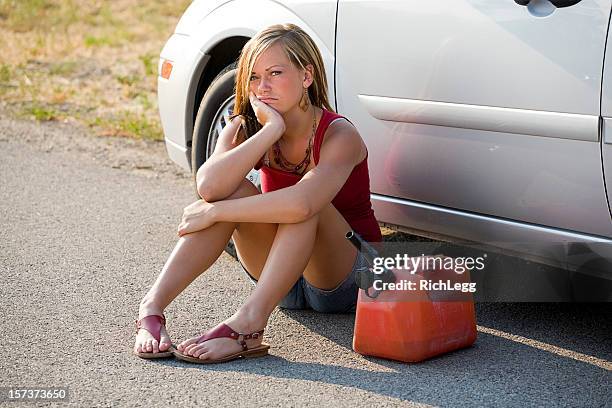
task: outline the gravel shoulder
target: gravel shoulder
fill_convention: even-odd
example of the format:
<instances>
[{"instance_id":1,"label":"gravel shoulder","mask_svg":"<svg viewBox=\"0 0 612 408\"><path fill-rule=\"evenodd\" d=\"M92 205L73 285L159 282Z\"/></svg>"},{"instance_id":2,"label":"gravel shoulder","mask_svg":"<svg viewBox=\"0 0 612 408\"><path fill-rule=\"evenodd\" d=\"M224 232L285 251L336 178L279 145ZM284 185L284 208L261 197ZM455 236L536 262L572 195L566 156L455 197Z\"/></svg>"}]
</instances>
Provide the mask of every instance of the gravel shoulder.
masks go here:
<instances>
[{"instance_id":1,"label":"gravel shoulder","mask_svg":"<svg viewBox=\"0 0 612 408\"><path fill-rule=\"evenodd\" d=\"M90 129L72 121L59 122L55 121L39 122L12 119L5 113L0 110L0 128L4 130L0 136L0 142L23 142L35 148L43 153L60 152L69 152L85 160L90 160L104 167L124 170L152 178L163 178L191 182L191 176L189 172L183 170L168 158L164 142L144 139L139 139L111 136L93 136Z\"/></svg>"}]
</instances>

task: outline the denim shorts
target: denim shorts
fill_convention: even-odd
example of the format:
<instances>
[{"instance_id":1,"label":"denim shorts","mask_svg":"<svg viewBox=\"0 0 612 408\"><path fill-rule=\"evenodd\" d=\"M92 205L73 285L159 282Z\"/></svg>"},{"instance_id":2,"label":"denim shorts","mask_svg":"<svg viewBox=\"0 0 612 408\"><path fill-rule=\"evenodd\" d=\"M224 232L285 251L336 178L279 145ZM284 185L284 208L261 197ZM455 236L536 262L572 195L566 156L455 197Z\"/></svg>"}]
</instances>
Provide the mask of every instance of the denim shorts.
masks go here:
<instances>
[{"instance_id":1,"label":"denim shorts","mask_svg":"<svg viewBox=\"0 0 612 408\"><path fill-rule=\"evenodd\" d=\"M312 286L302 275L286 296L278 306L285 309L312 309L318 312L327 313L349 313L355 311L357 302L358 288L355 278L358 271L368 267L366 260L362 253L358 252L351 272L347 278L335 288L330 290L320 289ZM254 285L258 282L253 278L240 261L239 261L244 270Z\"/></svg>"}]
</instances>

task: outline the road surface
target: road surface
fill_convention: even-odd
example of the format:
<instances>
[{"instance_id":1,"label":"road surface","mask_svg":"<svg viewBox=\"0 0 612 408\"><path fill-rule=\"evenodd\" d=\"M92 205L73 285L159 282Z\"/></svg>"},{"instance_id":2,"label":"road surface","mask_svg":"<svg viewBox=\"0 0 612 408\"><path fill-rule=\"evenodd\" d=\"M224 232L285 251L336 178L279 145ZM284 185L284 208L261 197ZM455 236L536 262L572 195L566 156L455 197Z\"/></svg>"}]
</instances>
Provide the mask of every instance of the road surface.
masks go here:
<instances>
[{"instance_id":1,"label":"road surface","mask_svg":"<svg viewBox=\"0 0 612 408\"><path fill-rule=\"evenodd\" d=\"M513 304L483 303L477 305L478 337L475 346L418 364L406 364L360 356L351 350L353 315L324 315L309 311L274 311L265 335L272 348L269 357L201 367L178 361L145 361L131 355L138 302L154 280L177 240L176 230L182 211L195 197L189 176L168 161L163 144L95 137L71 124L39 124L0 118L0 212L1 322L0 387L69 387L69 400L59 406L194 406L208 403L223 406L492 406L540 406L597 407L612 406L612 316L609 304ZM225 253L166 310L169 331L175 342L196 334L231 315L252 289L236 261Z\"/></svg>"}]
</instances>

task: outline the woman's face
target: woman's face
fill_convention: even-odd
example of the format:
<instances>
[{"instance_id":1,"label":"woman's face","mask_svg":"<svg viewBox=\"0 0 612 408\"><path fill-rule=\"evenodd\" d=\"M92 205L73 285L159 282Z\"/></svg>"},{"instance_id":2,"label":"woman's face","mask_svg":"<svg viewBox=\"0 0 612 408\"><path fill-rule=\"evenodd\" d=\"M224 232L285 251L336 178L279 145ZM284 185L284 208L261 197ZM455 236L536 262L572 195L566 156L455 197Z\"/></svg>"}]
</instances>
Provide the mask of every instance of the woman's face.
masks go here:
<instances>
[{"instance_id":1,"label":"woman's face","mask_svg":"<svg viewBox=\"0 0 612 408\"><path fill-rule=\"evenodd\" d=\"M250 89L260 100L269 105L282 114L287 112L298 106L304 92L304 87L308 86L312 83L311 66L307 66L308 71L295 67L283 51L280 44L275 44L265 51L256 59L250 79Z\"/></svg>"}]
</instances>

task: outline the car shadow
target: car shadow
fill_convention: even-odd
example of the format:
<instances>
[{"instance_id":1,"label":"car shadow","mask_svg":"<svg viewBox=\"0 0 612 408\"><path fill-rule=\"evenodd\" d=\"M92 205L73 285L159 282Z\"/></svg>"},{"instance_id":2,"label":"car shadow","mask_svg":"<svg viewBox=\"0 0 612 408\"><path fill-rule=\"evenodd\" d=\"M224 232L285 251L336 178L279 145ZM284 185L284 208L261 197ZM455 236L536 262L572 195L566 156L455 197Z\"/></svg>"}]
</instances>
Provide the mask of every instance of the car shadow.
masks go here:
<instances>
[{"instance_id":1,"label":"car shadow","mask_svg":"<svg viewBox=\"0 0 612 408\"><path fill-rule=\"evenodd\" d=\"M237 372L281 379L303 380L346 387L400 400L440 406L477 405L531 406L540 404L571 406L604 406L611 402L604 386L610 382L611 337L612 329L610 304L477 304L479 332L477 342L471 347L443 355L420 363L410 364L370 357L355 356L361 363L375 368L358 368L326 363L291 361L273 353L265 358L214 365L196 366L205 371ZM302 324L311 331L344 348L351 350L354 315L327 315L309 311L282 310L286 316ZM173 361L165 364L195 368L187 363Z\"/></svg>"}]
</instances>

